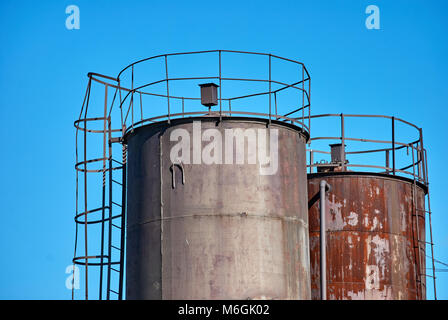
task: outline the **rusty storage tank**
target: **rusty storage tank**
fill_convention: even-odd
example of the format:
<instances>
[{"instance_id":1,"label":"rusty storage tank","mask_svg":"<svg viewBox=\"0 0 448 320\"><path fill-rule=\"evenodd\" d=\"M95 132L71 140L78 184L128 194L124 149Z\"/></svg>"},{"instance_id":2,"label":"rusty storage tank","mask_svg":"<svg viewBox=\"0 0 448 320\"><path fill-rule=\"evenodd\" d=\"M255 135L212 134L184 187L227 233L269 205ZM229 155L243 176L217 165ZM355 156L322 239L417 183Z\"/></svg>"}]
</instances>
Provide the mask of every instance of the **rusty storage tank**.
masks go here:
<instances>
[{"instance_id":1,"label":"rusty storage tank","mask_svg":"<svg viewBox=\"0 0 448 320\"><path fill-rule=\"evenodd\" d=\"M317 173L308 175L308 191L309 199L314 199L319 196L319 182L325 179L332 187L326 199L326 209L325 213L327 229L326 233L327 251L327 297L332 300L347 299L406 299L425 299L425 288L424 277L419 277L420 270L425 270L425 247L420 242L421 252L417 249L419 244L415 233L420 232L420 239L425 239L425 220L423 215L419 214L418 228L414 211L424 210L425 188L419 184L415 188L411 180L371 174L336 172L332 173ZM320 248L319 203L311 201L309 214L310 228L310 252L312 275L312 299L320 299L319 271L320 259L319 252Z\"/></svg>"},{"instance_id":2,"label":"rusty storage tank","mask_svg":"<svg viewBox=\"0 0 448 320\"><path fill-rule=\"evenodd\" d=\"M408 144L401 144L392 139L394 143L390 148L374 148L372 152L365 149L355 151L345 150L345 141L356 141L345 137L343 144L330 144L331 148L331 162L316 164L317 172L308 173L308 188L310 235L311 287L313 299L321 299L321 281L320 258L320 214L325 216L325 260L326 298L330 300L361 299L374 300L378 299L409 300L426 298L425 261L425 198L427 191L424 150L420 131L418 140ZM346 158L366 155L375 162L378 157L372 156L376 151L386 155L386 164L349 163ZM321 181L326 181L330 186L325 196L324 212L321 213L320 186ZM398 161L399 150L406 157L411 158L412 163L402 168L397 168L394 161ZM378 168L380 172L366 171L366 168ZM389 154L393 155L393 163L389 163ZM397 120L392 117L392 128ZM374 139L369 142L378 143ZM341 131L344 135L344 126Z\"/></svg>"},{"instance_id":3,"label":"rusty storage tank","mask_svg":"<svg viewBox=\"0 0 448 320\"><path fill-rule=\"evenodd\" d=\"M224 117L220 119L212 116L179 119L142 126L125 136L128 147L128 191L126 265L126 299L310 299L310 285L305 144L309 135L298 127L279 121L273 121L267 129L268 120L246 117ZM278 132L278 170L273 174L260 175L260 162L249 164L247 158L243 164L208 163L196 155L197 149L204 151L208 142L202 141L200 132L205 133L215 131L214 140L220 135L224 140L218 144L226 147L231 142L231 149L223 149L222 155L232 149L233 155L245 153L248 158L252 152L247 144L238 151L236 140L225 140L229 131L240 130L249 136L249 132L267 130L267 136L273 136L273 130ZM190 142L182 152L183 161L173 160L170 155L180 136Z\"/></svg>"}]
</instances>

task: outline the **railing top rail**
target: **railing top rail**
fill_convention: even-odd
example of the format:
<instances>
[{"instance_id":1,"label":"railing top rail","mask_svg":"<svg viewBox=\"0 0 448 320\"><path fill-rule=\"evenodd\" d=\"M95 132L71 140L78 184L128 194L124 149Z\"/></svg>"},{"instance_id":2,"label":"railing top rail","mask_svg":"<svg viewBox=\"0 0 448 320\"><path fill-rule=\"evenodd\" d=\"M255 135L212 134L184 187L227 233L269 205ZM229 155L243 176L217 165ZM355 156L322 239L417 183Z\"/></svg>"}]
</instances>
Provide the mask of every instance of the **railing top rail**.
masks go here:
<instances>
[{"instance_id":1,"label":"railing top rail","mask_svg":"<svg viewBox=\"0 0 448 320\"><path fill-rule=\"evenodd\" d=\"M332 114L328 113L330 114L318 114L310 115L311 119L315 118L330 117L341 117L341 116L345 117L349 117L370 118L381 118L388 119L398 121L413 127L418 130L420 130L420 127L412 123L397 117L393 116L386 115L372 114L346 114L344 113Z\"/></svg>"},{"instance_id":2,"label":"railing top rail","mask_svg":"<svg viewBox=\"0 0 448 320\"><path fill-rule=\"evenodd\" d=\"M181 52L162 54L157 55L141 59L132 63L128 65L119 72L117 79L120 79L120 76L127 70L132 67L146 61L172 56L187 55L201 54L212 53L233 53L237 54L256 55L270 56L270 57L290 62L298 64L304 67L304 69L308 77L309 77L308 71L303 63L292 59L286 58L268 53L256 52L245 51L231 50L227 50L223 49L219 50L205 50L201 51Z\"/></svg>"}]
</instances>

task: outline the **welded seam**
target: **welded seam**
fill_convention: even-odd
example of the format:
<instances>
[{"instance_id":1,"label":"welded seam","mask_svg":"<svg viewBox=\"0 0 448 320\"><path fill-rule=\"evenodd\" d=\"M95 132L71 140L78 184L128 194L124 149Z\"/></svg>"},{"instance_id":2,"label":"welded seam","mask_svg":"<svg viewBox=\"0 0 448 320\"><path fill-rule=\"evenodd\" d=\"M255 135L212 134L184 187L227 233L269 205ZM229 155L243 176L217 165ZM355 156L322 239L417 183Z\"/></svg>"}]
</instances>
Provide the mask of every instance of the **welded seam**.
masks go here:
<instances>
[{"instance_id":1,"label":"welded seam","mask_svg":"<svg viewBox=\"0 0 448 320\"><path fill-rule=\"evenodd\" d=\"M161 214L161 218L156 219L152 219L138 223L129 227L132 227L151 223L169 220L181 219L188 218L211 217L239 217L257 219L265 219L280 220L288 222L293 222L298 223L304 226L304 227L308 227L308 223L302 219L294 217L270 216L272 215L254 215L256 214L251 215L243 213L238 213L234 214L200 214L184 215L172 217L163 217Z\"/></svg>"}]
</instances>

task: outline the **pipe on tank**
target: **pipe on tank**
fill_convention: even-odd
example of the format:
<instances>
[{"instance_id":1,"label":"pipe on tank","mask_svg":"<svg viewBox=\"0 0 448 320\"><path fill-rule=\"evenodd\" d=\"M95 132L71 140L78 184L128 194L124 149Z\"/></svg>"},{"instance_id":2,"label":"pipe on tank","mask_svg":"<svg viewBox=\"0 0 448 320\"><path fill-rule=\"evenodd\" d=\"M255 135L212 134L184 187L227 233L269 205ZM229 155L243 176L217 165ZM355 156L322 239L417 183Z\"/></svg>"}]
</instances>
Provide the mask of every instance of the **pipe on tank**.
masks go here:
<instances>
[{"instance_id":1,"label":"pipe on tank","mask_svg":"<svg viewBox=\"0 0 448 320\"><path fill-rule=\"evenodd\" d=\"M320 289L321 296L321 300L327 300L326 287L326 235L325 230L326 232L325 217L325 199L326 191L331 191L331 186L325 180L321 180L320 183L320 283L321 291Z\"/></svg>"}]
</instances>

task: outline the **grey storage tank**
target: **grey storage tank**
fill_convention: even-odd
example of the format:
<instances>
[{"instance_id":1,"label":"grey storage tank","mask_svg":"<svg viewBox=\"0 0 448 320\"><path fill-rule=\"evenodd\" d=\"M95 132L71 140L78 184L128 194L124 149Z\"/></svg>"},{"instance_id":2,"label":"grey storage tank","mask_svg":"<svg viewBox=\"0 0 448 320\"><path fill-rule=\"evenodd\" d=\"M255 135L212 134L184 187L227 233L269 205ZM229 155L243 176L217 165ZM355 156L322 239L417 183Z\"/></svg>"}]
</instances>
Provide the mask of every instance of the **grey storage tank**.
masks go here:
<instances>
[{"instance_id":1,"label":"grey storage tank","mask_svg":"<svg viewBox=\"0 0 448 320\"><path fill-rule=\"evenodd\" d=\"M308 135L299 128L276 120L267 128L268 121L255 118L233 118L195 117L148 125L138 128L126 137L128 148L128 180L126 292L127 299L310 299L309 239L308 230L306 162L305 145ZM199 124L202 132L212 129L222 134L222 147L232 145L234 163L206 164L202 158L200 163L194 163L194 142L190 140L189 152L191 157L190 163L175 161L170 156L173 147L178 141L171 141L180 129L193 139ZM278 168L275 174L260 175L260 163L250 163L250 138L245 139L244 149L238 150L238 138L228 141L229 132L240 130L248 137L259 130L270 136L275 129L278 134ZM237 163L242 151L246 157L244 163ZM205 148L207 143L200 140L201 149ZM229 149L223 149L223 161Z\"/></svg>"}]
</instances>

